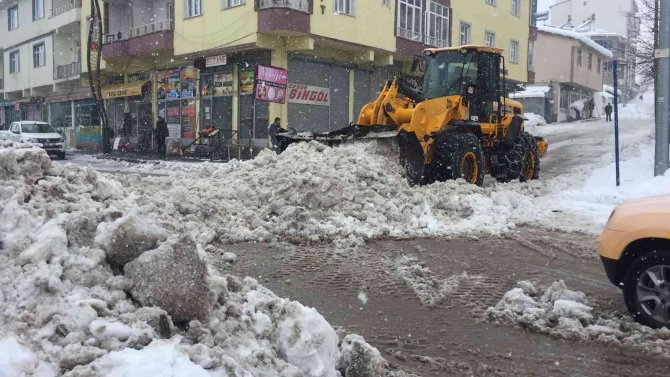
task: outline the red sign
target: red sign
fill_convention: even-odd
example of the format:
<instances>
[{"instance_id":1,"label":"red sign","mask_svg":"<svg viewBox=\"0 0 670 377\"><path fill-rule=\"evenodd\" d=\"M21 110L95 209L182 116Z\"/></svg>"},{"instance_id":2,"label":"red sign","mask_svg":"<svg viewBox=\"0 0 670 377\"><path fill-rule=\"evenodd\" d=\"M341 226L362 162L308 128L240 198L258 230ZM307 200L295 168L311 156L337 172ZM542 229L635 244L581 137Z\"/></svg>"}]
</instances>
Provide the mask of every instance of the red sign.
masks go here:
<instances>
[{"instance_id":1,"label":"red sign","mask_svg":"<svg viewBox=\"0 0 670 377\"><path fill-rule=\"evenodd\" d=\"M288 80L288 73L286 69L259 65L257 69L255 91L255 99L275 103L285 103L286 99L286 92Z\"/></svg>"},{"instance_id":2,"label":"red sign","mask_svg":"<svg viewBox=\"0 0 670 377\"><path fill-rule=\"evenodd\" d=\"M288 85L288 102L293 103L323 106L330 106L330 92L329 88L319 87L292 83Z\"/></svg>"}]
</instances>

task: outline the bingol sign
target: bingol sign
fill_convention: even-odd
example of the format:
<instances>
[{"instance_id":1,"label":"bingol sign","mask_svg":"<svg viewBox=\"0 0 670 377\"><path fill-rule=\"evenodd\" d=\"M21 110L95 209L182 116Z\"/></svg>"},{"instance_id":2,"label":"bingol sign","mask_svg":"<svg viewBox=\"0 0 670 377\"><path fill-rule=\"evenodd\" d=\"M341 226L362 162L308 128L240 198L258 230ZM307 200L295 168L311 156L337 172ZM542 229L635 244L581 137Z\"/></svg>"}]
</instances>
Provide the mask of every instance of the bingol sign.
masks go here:
<instances>
[{"instance_id":1,"label":"bingol sign","mask_svg":"<svg viewBox=\"0 0 670 377\"><path fill-rule=\"evenodd\" d=\"M224 55L220 55L208 57L207 56L205 66L208 67L213 67L217 66L226 65L227 63L227 57L224 53Z\"/></svg>"},{"instance_id":2,"label":"bingol sign","mask_svg":"<svg viewBox=\"0 0 670 377\"><path fill-rule=\"evenodd\" d=\"M288 86L288 102L292 103L323 106L330 106L330 89L328 88L289 83Z\"/></svg>"}]
</instances>

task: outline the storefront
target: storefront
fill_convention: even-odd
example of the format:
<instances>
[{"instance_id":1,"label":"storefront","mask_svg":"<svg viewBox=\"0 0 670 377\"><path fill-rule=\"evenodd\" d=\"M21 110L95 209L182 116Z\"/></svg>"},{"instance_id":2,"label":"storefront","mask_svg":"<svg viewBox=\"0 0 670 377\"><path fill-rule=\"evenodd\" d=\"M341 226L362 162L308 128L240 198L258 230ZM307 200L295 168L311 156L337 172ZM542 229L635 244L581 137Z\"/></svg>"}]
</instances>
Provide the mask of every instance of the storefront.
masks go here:
<instances>
[{"instance_id":1,"label":"storefront","mask_svg":"<svg viewBox=\"0 0 670 377\"><path fill-rule=\"evenodd\" d=\"M103 88L103 97L106 101L106 106L108 123L115 137L128 137L122 141L133 145L137 145L142 141L144 141L147 147L151 144L151 140L142 140L142 135L148 136L153 127L153 120L150 87L150 82L145 80L125 83L109 84ZM124 118L127 125L126 129L124 133Z\"/></svg>"},{"instance_id":2,"label":"storefront","mask_svg":"<svg viewBox=\"0 0 670 377\"><path fill-rule=\"evenodd\" d=\"M157 84L158 115L163 116L168 124L169 133L170 137L191 140L195 139L198 127L197 122L197 106L196 102L198 87L198 70L191 66L188 67L176 68L166 70L158 71L156 80Z\"/></svg>"}]
</instances>

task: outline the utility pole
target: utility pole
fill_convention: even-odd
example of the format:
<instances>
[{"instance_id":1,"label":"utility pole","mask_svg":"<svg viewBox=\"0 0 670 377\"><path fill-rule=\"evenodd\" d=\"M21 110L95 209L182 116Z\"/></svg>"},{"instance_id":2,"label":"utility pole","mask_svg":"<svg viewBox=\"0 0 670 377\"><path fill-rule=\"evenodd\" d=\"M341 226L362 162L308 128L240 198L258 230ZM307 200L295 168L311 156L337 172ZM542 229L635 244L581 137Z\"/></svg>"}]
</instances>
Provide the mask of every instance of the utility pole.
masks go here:
<instances>
[{"instance_id":1,"label":"utility pole","mask_svg":"<svg viewBox=\"0 0 670 377\"><path fill-rule=\"evenodd\" d=\"M663 175L668 170L669 164L669 124L668 102L670 99L670 0L660 0L659 14L658 41L659 45L655 52L655 57L657 69L656 74L656 89L655 118L656 122L655 145L655 161L654 172L655 176Z\"/></svg>"}]
</instances>

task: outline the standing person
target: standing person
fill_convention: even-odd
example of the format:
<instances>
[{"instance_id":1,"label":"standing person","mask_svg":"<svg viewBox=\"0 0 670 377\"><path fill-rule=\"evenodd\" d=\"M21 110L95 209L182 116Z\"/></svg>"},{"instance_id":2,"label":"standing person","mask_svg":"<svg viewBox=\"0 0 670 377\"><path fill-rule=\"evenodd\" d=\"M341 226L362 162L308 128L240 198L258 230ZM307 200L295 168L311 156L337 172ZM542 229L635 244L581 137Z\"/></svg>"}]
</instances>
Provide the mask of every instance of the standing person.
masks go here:
<instances>
[{"instance_id":1,"label":"standing person","mask_svg":"<svg viewBox=\"0 0 670 377\"><path fill-rule=\"evenodd\" d=\"M166 121L162 116L158 116L156 126L156 130L155 132L158 151L161 155L166 155L166 150L165 139L169 134Z\"/></svg>"},{"instance_id":2,"label":"standing person","mask_svg":"<svg viewBox=\"0 0 670 377\"><path fill-rule=\"evenodd\" d=\"M592 118L593 116L593 111L595 107L595 104L593 99L590 99L588 102L589 118Z\"/></svg>"},{"instance_id":3,"label":"standing person","mask_svg":"<svg viewBox=\"0 0 670 377\"><path fill-rule=\"evenodd\" d=\"M279 117L276 117L273 123L269 126L268 131L269 136L272 144L272 149L276 151L278 147L277 134L281 132L282 130Z\"/></svg>"},{"instance_id":4,"label":"standing person","mask_svg":"<svg viewBox=\"0 0 670 377\"><path fill-rule=\"evenodd\" d=\"M606 121L608 121L608 122L612 120L611 117L611 115L613 108L610 102L605 106L604 110L606 114Z\"/></svg>"}]
</instances>

